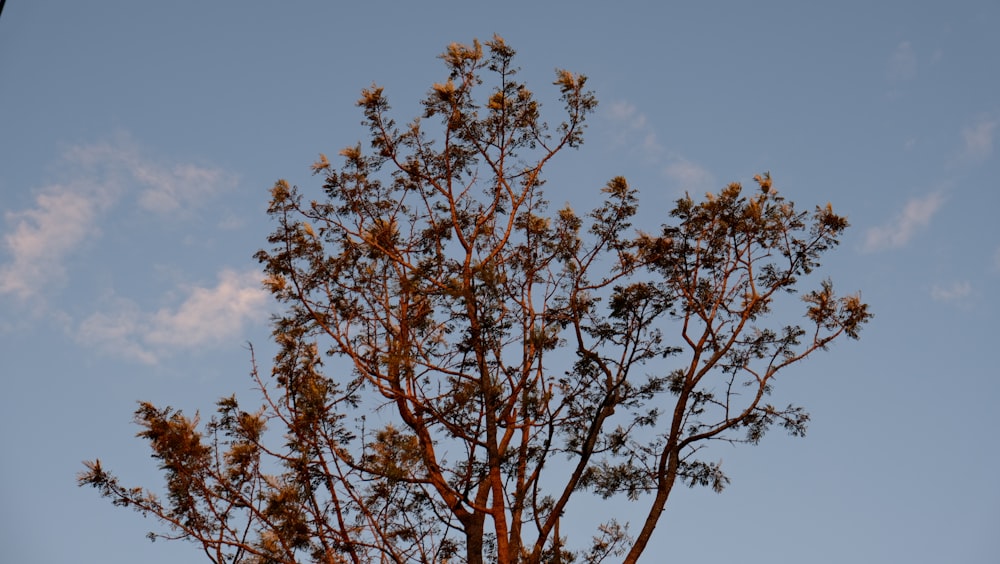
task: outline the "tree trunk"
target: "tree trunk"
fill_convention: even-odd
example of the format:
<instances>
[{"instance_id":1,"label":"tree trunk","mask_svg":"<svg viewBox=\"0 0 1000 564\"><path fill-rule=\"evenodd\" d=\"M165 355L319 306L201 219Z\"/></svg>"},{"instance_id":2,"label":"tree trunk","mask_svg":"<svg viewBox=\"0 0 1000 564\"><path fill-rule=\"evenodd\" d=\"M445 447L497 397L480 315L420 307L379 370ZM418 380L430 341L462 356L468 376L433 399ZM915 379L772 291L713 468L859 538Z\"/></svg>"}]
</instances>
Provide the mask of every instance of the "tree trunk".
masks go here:
<instances>
[{"instance_id":1,"label":"tree trunk","mask_svg":"<svg viewBox=\"0 0 1000 564\"><path fill-rule=\"evenodd\" d=\"M485 518L485 514L473 513L463 520L463 526L466 538L466 560L468 564L484 564L483 553L484 524Z\"/></svg>"},{"instance_id":2,"label":"tree trunk","mask_svg":"<svg viewBox=\"0 0 1000 564\"><path fill-rule=\"evenodd\" d=\"M679 454L670 452L666 470L658 485L656 495L648 513L642 529L625 558L622 564L636 564L639 558L644 551L651 537L664 508L676 479L679 462Z\"/></svg>"}]
</instances>

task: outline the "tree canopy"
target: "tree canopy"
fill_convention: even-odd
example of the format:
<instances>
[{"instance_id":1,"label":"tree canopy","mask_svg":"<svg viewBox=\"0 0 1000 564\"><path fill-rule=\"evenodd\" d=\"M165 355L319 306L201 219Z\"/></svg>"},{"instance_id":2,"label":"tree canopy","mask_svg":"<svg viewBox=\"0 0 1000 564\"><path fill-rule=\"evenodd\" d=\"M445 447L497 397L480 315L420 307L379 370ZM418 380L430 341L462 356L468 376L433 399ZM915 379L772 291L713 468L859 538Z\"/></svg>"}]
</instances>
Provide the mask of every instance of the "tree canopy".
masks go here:
<instances>
[{"instance_id":1,"label":"tree canopy","mask_svg":"<svg viewBox=\"0 0 1000 564\"><path fill-rule=\"evenodd\" d=\"M801 407L768 403L777 375L842 336L856 339L871 315L859 295L836 296L829 278L799 297L792 296L849 225L829 204L802 212L777 192L768 173L755 176L752 191L734 183L700 200L679 198L666 223L646 231L633 228L638 192L619 176L602 187L603 203L587 213L551 208L543 193L543 170L558 153L581 146L586 119L598 104L583 76L559 69L554 80L564 111L560 123L549 127L534 94L520 81L512 47L498 36L484 43L451 44L442 55L448 77L428 90L420 118L398 125L381 87L366 88L359 101L371 143L343 148L335 165L323 154L312 168L325 182L315 199L283 180L273 186L269 211L277 226L258 256L266 274L264 283L283 308L272 330L278 350L269 376L251 372L262 397L248 408L235 395L218 400L216 414L204 424L176 409L141 402L135 418L165 476L165 492L124 486L95 459L78 478L118 504L158 518L166 530L152 536L194 541L212 562L405 562L530 563L638 561L676 483L722 490L729 480L701 449L712 441L756 444L774 425L803 436L809 416ZM611 516L581 539L566 536L559 523L589 495L635 499L632 515ZM784 319L798 302L803 316Z\"/></svg>"}]
</instances>

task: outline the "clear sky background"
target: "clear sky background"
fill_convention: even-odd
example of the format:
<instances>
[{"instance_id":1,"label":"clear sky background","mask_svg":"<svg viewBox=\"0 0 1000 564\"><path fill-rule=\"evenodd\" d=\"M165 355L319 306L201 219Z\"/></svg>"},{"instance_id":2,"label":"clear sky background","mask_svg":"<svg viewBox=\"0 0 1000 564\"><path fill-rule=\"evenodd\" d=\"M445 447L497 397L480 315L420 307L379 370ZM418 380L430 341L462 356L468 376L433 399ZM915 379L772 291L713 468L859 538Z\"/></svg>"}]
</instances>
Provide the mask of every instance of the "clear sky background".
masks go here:
<instances>
[{"instance_id":1,"label":"clear sky background","mask_svg":"<svg viewBox=\"0 0 1000 564\"><path fill-rule=\"evenodd\" d=\"M994 1L688 2L342 2L9 0L0 23L0 562L199 562L194 545L148 541L142 534L158 525L74 485L82 460L99 457L129 484L158 485L159 475L130 419L137 399L208 413L217 397L234 392L252 399L247 342L252 340L267 370L270 303L253 256L273 227L265 215L268 189L280 177L313 191L320 184L308 171L319 152L331 154L364 138L355 99L372 81L384 85L400 122L409 121L429 86L445 77L438 55L448 43L501 34L518 52L525 80L543 100L554 100L553 71L557 66L586 74L601 101L582 150L562 155L549 172L548 199L585 209L608 179L623 174L642 194L640 225L652 230L685 189L695 195L771 170L777 189L806 209L830 201L853 225L823 268L841 292L861 290L877 316L858 342L843 341L792 370L778 383L776 403L793 400L809 408L814 418L805 440L774 432L760 445L719 450L733 482L724 494L679 488L665 512L645 561L778 563L994 563L1000 561L997 320L1000 309L1000 158L1000 3ZM644 512L594 500L572 508L582 514L621 512L637 524Z\"/></svg>"}]
</instances>

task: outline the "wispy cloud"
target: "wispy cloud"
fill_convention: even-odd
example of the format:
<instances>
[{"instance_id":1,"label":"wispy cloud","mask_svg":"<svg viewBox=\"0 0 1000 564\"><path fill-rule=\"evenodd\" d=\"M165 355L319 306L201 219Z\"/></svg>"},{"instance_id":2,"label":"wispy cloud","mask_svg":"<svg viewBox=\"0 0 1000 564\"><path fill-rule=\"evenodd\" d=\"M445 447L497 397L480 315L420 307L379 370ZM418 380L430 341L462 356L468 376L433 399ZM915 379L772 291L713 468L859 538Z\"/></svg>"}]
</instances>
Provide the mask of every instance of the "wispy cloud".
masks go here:
<instances>
[{"instance_id":1,"label":"wispy cloud","mask_svg":"<svg viewBox=\"0 0 1000 564\"><path fill-rule=\"evenodd\" d=\"M0 263L0 294L13 295L22 300L38 297L44 290L62 282L66 278L65 259L100 236L100 224L107 214L133 193L141 209L160 214L185 213L217 192L235 185L235 177L219 169L188 164L164 165L144 157L126 137L112 143L97 143L69 148L55 167L64 180L49 184L38 190L32 206L25 210L9 212L4 216L7 225L3 240L8 259Z\"/></svg>"},{"instance_id":2,"label":"wispy cloud","mask_svg":"<svg viewBox=\"0 0 1000 564\"><path fill-rule=\"evenodd\" d=\"M669 162L664 169L666 176L675 182L682 190L689 191L698 191L715 189L715 179L712 173L703 167L691 161L679 156L675 156L669 159Z\"/></svg>"},{"instance_id":3,"label":"wispy cloud","mask_svg":"<svg viewBox=\"0 0 1000 564\"><path fill-rule=\"evenodd\" d=\"M908 201L897 215L885 225L871 228L867 231L863 247L863 251L872 252L893 249L901 247L908 243L917 232L928 225L932 217L941 208L945 201L943 193L938 191Z\"/></svg>"},{"instance_id":4,"label":"wispy cloud","mask_svg":"<svg viewBox=\"0 0 1000 564\"><path fill-rule=\"evenodd\" d=\"M934 285L931 289L931 298L937 301L950 302L959 301L971 295L972 291L971 283L967 281L956 281L949 285L945 286Z\"/></svg>"},{"instance_id":5,"label":"wispy cloud","mask_svg":"<svg viewBox=\"0 0 1000 564\"><path fill-rule=\"evenodd\" d=\"M189 211L213 193L234 186L236 181L235 176L216 168L209 168L188 164L182 164L169 167L152 167L145 165L134 170L136 176L146 187L139 195L138 202L142 208L156 213L165 214Z\"/></svg>"},{"instance_id":6,"label":"wispy cloud","mask_svg":"<svg viewBox=\"0 0 1000 564\"><path fill-rule=\"evenodd\" d=\"M269 302L268 294L260 285L260 272L252 271L239 272L228 269L221 272L214 286L190 286L182 289L185 297L177 306L162 308L154 313L143 312L133 301L117 297L106 300L105 307L86 318L77 327L77 339L82 343L97 347L109 354L153 365L166 355L181 350L201 349L241 339L241 333L250 325L266 319Z\"/></svg>"},{"instance_id":7,"label":"wispy cloud","mask_svg":"<svg viewBox=\"0 0 1000 564\"><path fill-rule=\"evenodd\" d=\"M988 158L992 155L994 138L997 127L1000 121L994 118L983 116L978 119L977 122L962 129L963 147L962 155L963 159L976 162L984 160Z\"/></svg>"},{"instance_id":8,"label":"wispy cloud","mask_svg":"<svg viewBox=\"0 0 1000 564\"><path fill-rule=\"evenodd\" d=\"M666 150L659 142L656 135L645 114L639 111L634 104L626 101L616 101L611 103L609 113L610 118L616 125L618 132L615 138L615 143L620 146L628 146L638 149L644 157L653 161L662 160L666 154Z\"/></svg>"},{"instance_id":9,"label":"wispy cloud","mask_svg":"<svg viewBox=\"0 0 1000 564\"><path fill-rule=\"evenodd\" d=\"M917 74L917 58L912 45L909 41L901 41L895 48L889 57L887 64L887 79L892 82L898 82L911 80L915 78Z\"/></svg>"},{"instance_id":10,"label":"wispy cloud","mask_svg":"<svg viewBox=\"0 0 1000 564\"><path fill-rule=\"evenodd\" d=\"M94 347L111 355L148 364L155 364L158 359L157 354L143 342L142 335L148 328L148 315L143 314L137 304L128 299L114 298L107 301L99 311L95 312L83 320L76 329L75 338L82 344Z\"/></svg>"},{"instance_id":11,"label":"wispy cloud","mask_svg":"<svg viewBox=\"0 0 1000 564\"><path fill-rule=\"evenodd\" d=\"M634 104L626 101L615 101L610 106L608 116L616 125L618 132L614 139L616 145L631 147L650 163L659 168L662 176L671 181L682 191L693 191L710 190L715 188L715 178L708 169L689 159L667 149L659 140L646 115L637 109Z\"/></svg>"},{"instance_id":12,"label":"wispy cloud","mask_svg":"<svg viewBox=\"0 0 1000 564\"><path fill-rule=\"evenodd\" d=\"M92 169L105 171L104 182L114 182L127 188L126 192L133 192L139 207L146 211L165 215L189 212L218 194L235 186L237 179L235 175L217 167L205 166L189 163L172 163L150 158L142 153L127 135L120 134L114 144L99 144L78 146L67 151L65 161L82 163Z\"/></svg>"}]
</instances>

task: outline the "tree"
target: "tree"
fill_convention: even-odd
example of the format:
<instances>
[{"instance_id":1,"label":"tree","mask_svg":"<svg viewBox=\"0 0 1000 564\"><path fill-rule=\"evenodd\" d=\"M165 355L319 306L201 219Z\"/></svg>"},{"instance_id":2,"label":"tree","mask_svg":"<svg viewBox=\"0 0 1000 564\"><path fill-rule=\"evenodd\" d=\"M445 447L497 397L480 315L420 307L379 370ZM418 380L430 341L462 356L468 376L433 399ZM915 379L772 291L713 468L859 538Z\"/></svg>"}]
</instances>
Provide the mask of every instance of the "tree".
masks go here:
<instances>
[{"instance_id":1,"label":"tree","mask_svg":"<svg viewBox=\"0 0 1000 564\"><path fill-rule=\"evenodd\" d=\"M325 179L323 197L309 201L285 180L274 184L269 212L278 225L257 257L266 271L265 284L286 310L273 324L278 350L270 378L251 373L263 396L259 409L244 410L234 396L219 400L217 414L205 424L172 409L141 403L135 418L166 476L166 497L122 485L95 460L78 478L118 504L158 518L170 531L152 536L187 539L200 545L212 562L600 562L611 558L638 561L677 482L722 490L728 481L718 464L702 460L702 449L713 441L757 443L774 425L803 436L809 416L802 408L767 403L777 374L844 335L853 339L871 316L858 294L837 298L829 280L804 295L804 326L777 322L788 298L849 224L827 206L800 212L774 189L769 174L758 175L752 195L735 183L699 202L685 195L670 214L673 221L648 234L631 228L638 194L620 176L605 184L603 204L582 217L567 206L551 213L542 191L544 168L557 153L582 143L585 119L597 106L583 76L560 70L555 75L566 117L556 128L546 126L535 97L518 79L511 48L496 36L483 44L452 44L442 56L450 75L426 94L422 118L397 126L381 87L366 88L359 102L370 132L371 150L358 145L342 150L339 167L322 155L312 169ZM636 534L614 518L598 526L590 543L562 537L559 523L576 498L625 496L644 503Z\"/></svg>"}]
</instances>

